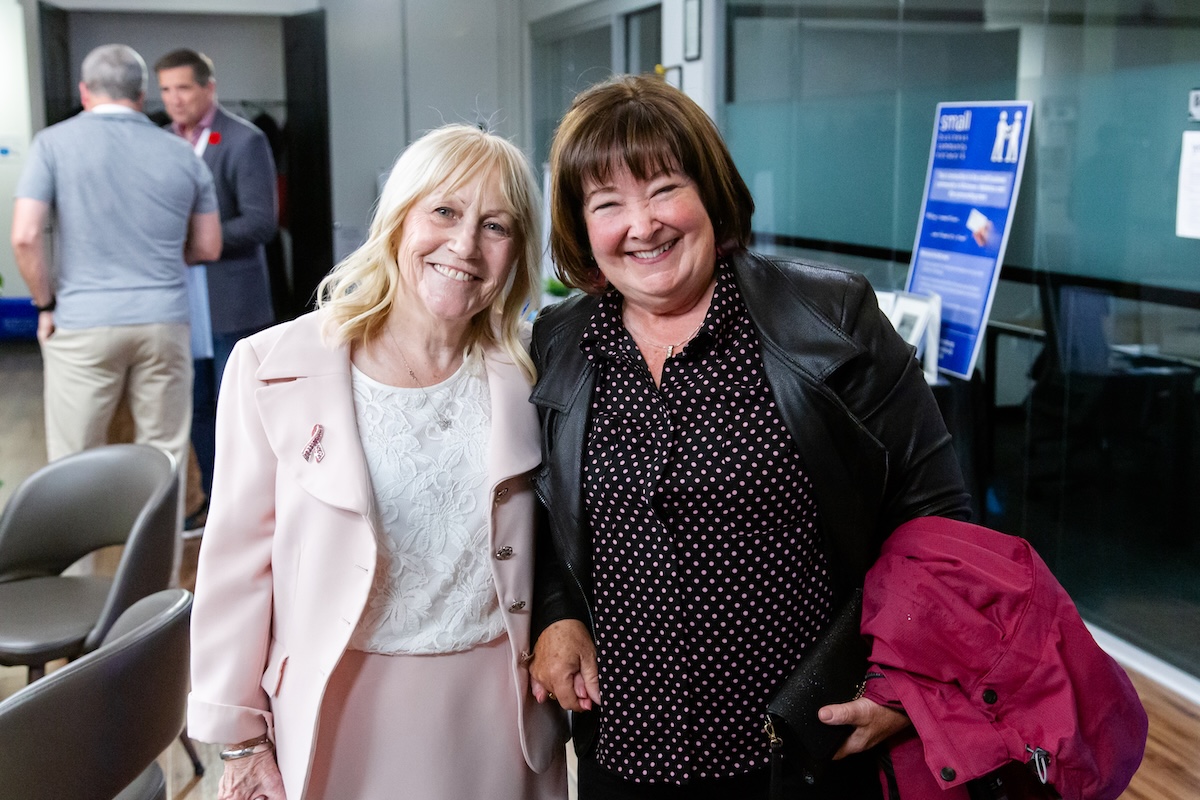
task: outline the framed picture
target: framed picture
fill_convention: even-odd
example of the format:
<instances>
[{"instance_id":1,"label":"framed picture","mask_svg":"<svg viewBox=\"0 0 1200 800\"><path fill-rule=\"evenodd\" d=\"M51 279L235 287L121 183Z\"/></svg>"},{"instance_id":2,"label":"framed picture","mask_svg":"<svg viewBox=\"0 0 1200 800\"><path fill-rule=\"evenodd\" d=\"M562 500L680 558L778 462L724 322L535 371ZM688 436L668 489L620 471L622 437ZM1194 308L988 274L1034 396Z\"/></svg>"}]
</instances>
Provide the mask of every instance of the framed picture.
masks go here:
<instances>
[{"instance_id":1,"label":"framed picture","mask_svg":"<svg viewBox=\"0 0 1200 800\"><path fill-rule=\"evenodd\" d=\"M688 61L698 60L701 56L701 0L685 0L683 9L684 15L684 59Z\"/></svg>"},{"instance_id":2,"label":"framed picture","mask_svg":"<svg viewBox=\"0 0 1200 800\"><path fill-rule=\"evenodd\" d=\"M926 297L906 292L896 292L894 304L889 318L897 332L907 342L920 350L924 342L924 336L930 320L931 309L929 299Z\"/></svg>"}]
</instances>

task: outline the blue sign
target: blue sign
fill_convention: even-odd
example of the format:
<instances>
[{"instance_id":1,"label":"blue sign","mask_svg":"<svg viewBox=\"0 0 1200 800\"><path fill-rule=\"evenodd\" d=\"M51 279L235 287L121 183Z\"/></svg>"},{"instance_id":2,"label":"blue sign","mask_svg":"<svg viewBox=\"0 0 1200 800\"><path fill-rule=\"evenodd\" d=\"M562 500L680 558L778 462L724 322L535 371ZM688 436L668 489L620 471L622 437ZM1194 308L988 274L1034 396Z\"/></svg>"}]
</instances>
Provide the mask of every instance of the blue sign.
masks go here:
<instances>
[{"instance_id":1,"label":"blue sign","mask_svg":"<svg viewBox=\"0 0 1200 800\"><path fill-rule=\"evenodd\" d=\"M936 292L941 298L942 313L938 364L942 371L968 380L974 368L996 288L1024 166L1032 109L1030 101L943 103L937 106L925 192L905 290L916 293Z\"/></svg>"}]
</instances>

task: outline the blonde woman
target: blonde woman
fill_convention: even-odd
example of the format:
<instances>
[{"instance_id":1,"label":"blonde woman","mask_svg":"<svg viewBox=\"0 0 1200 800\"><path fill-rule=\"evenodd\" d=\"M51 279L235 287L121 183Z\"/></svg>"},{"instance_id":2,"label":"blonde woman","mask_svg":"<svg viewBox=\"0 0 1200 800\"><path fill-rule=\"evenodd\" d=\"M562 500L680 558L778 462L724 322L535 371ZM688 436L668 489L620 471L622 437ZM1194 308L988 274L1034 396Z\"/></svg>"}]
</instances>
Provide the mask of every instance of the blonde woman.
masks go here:
<instances>
[{"instance_id":1,"label":"blonde woman","mask_svg":"<svg viewBox=\"0 0 1200 800\"><path fill-rule=\"evenodd\" d=\"M193 738L226 744L221 800L344 798L566 798L562 713L532 701L527 671L536 501L528 477L540 461L536 412L528 400L534 372L523 339L522 317L536 287L539 253L537 185L521 152L504 139L468 126L453 125L426 134L399 156L385 187L366 243L324 279L318 311L243 340L231 356L219 402L217 458L211 511L200 558L193 623L193 672L188 725Z\"/></svg>"}]
</instances>

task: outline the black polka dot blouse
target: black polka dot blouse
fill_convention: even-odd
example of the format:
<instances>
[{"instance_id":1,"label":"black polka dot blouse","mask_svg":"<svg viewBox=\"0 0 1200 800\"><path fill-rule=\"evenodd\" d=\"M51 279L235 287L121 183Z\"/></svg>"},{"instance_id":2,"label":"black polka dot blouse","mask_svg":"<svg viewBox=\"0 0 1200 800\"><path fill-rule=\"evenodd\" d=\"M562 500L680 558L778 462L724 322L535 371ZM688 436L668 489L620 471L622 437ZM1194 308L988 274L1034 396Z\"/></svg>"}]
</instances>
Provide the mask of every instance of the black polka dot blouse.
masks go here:
<instances>
[{"instance_id":1,"label":"black polka dot blouse","mask_svg":"<svg viewBox=\"0 0 1200 800\"><path fill-rule=\"evenodd\" d=\"M762 726L767 701L830 617L832 589L808 476L799 470L796 447L779 414L764 375L759 340L730 270L721 266L710 310L697 336L666 362L658 388L621 319L623 298L613 289L603 298L581 342L581 349L598 370L584 459L583 484L587 516L593 531L596 639L602 691L595 756L600 765L633 781L683 784L694 779L731 777L766 766L769 753Z\"/></svg>"}]
</instances>

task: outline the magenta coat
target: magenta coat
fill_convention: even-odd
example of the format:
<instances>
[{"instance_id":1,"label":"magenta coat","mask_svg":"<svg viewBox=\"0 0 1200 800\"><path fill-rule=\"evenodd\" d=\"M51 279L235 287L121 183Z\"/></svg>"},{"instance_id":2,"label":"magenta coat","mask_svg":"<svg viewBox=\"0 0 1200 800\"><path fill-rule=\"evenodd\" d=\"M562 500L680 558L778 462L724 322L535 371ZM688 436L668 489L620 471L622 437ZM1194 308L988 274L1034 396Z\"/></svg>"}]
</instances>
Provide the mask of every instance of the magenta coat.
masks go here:
<instances>
[{"instance_id":1,"label":"magenta coat","mask_svg":"<svg viewBox=\"0 0 1200 800\"><path fill-rule=\"evenodd\" d=\"M1126 673L1094 641L1068 595L1027 541L971 524L927 516L903 524L887 539L865 582L862 630L872 643L872 661L881 667L887 682L870 693L874 700L889 694L902 703L923 746L923 766L911 741L893 754L901 798L965 796L964 783L1012 762L1029 763L1034 752L1042 751L1045 780L1066 800L1104 800L1120 796L1141 762L1147 738L1148 718Z\"/></svg>"}]
</instances>

